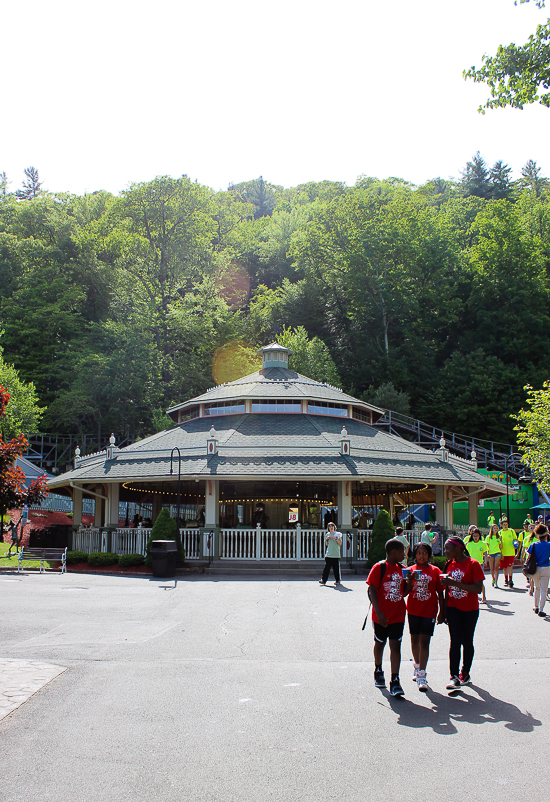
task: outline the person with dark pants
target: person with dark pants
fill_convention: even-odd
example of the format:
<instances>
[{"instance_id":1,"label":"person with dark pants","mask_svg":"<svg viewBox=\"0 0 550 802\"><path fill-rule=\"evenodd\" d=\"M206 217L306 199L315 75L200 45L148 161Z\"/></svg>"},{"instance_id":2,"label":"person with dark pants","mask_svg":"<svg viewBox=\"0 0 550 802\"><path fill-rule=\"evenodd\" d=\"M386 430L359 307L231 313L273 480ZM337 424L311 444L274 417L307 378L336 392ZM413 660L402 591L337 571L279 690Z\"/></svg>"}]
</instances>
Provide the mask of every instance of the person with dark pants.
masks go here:
<instances>
[{"instance_id":1,"label":"person with dark pants","mask_svg":"<svg viewBox=\"0 0 550 802\"><path fill-rule=\"evenodd\" d=\"M449 661L451 678L445 689L450 691L457 690L461 686L471 682L470 672L474 654L474 634L479 614L479 602L478 595L483 590L484 572L479 562L470 558L462 538L453 536L445 542L445 551L448 561L440 581L446 588L446 621L449 627L450 641ZM460 671L460 661L462 653L462 668Z\"/></svg>"},{"instance_id":2,"label":"person with dark pants","mask_svg":"<svg viewBox=\"0 0 550 802\"><path fill-rule=\"evenodd\" d=\"M340 585L340 563L341 549L343 537L341 533L336 531L336 526L332 521L328 525L328 530L325 539L325 564L321 579L318 583L325 586L332 568L336 585Z\"/></svg>"}]
</instances>

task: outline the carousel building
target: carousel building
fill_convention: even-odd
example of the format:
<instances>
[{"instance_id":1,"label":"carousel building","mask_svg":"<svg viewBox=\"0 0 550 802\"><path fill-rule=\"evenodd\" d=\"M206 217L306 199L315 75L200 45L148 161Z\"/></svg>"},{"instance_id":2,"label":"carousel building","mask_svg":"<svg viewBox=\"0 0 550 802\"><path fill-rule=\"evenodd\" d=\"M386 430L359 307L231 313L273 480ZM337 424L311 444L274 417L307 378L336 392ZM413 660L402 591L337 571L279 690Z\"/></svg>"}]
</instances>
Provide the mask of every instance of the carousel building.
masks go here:
<instances>
[{"instance_id":1,"label":"carousel building","mask_svg":"<svg viewBox=\"0 0 550 802\"><path fill-rule=\"evenodd\" d=\"M369 529L378 510L385 507L393 517L424 504L435 505L435 518L443 530L453 529L453 501L468 500L471 521L476 523L478 500L506 493L501 484L478 473L474 452L470 461L450 454L443 439L435 453L373 426L385 412L336 388L301 375L288 368L290 350L275 343L260 349L264 365L258 371L168 409L175 426L120 450L112 436L110 448L95 454L75 456L74 469L47 482L52 491L73 496L73 547L86 551L143 552L150 530L141 523L134 527L120 513L124 503L144 506L153 522L164 505L176 511L188 560L318 560L324 558L324 531L329 517L345 533L343 556L352 561L365 559ZM82 528L82 498L95 498L95 526Z\"/></svg>"}]
</instances>

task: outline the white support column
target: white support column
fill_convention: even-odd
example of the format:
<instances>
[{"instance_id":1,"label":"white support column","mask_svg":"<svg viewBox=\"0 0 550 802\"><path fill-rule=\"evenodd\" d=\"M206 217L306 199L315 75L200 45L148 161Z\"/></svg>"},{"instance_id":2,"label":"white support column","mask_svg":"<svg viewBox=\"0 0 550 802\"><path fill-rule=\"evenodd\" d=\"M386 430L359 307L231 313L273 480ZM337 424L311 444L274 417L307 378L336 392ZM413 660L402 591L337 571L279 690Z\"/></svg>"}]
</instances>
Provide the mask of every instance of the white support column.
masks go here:
<instances>
[{"instance_id":1,"label":"white support column","mask_svg":"<svg viewBox=\"0 0 550 802\"><path fill-rule=\"evenodd\" d=\"M120 487L119 483L111 483L108 487L108 497L106 521L107 525L118 527L119 523L119 491Z\"/></svg>"},{"instance_id":2,"label":"white support column","mask_svg":"<svg viewBox=\"0 0 550 802\"><path fill-rule=\"evenodd\" d=\"M219 480L207 479L205 483L205 527L219 527Z\"/></svg>"},{"instance_id":3,"label":"white support column","mask_svg":"<svg viewBox=\"0 0 550 802\"><path fill-rule=\"evenodd\" d=\"M82 523L83 497L82 490L78 490L75 488L73 488L73 527L80 527Z\"/></svg>"},{"instance_id":4,"label":"white support column","mask_svg":"<svg viewBox=\"0 0 550 802\"><path fill-rule=\"evenodd\" d=\"M338 483L338 526L345 529L351 528L352 520L352 508L351 481L344 480Z\"/></svg>"},{"instance_id":5,"label":"white support column","mask_svg":"<svg viewBox=\"0 0 550 802\"><path fill-rule=\"evenodd\" d=\"M104 499L94 496L95 507L94 524L95 527L100 528L103 526L104 522L103 514L104 508ZM95 486L95 492L104 495L104 490L103 486Z\"/></svg>"},{"instance_id":6,"label":"white support column","mask_svg":"<svg viewBox=\"0 0 550 802\"><path fill-rule=\"evenodd\" d=\"M447 486L443 485L435 485L435 492L436 514L436 520L443 530L448 528L447 515Z\"/></svg>"},{"instance_id":7,"label":"white support column","mask_svg":"<svg viewBox=\"0 0 550 802\"><path fill-rule=\"evenodd\" d=\"M468 497L468 519L469 525L478 525L478 507L479 493L475 493Z\"/></svg>"}]
</instances>

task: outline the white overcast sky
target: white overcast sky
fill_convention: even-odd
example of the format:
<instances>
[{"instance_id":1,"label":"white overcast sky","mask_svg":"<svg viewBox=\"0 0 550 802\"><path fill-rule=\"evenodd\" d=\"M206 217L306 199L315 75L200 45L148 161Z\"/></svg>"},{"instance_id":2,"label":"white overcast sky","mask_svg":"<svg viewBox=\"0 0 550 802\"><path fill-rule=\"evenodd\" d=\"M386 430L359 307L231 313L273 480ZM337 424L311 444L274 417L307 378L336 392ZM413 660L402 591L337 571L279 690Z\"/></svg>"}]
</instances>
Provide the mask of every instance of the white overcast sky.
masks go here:
<instances>
[{"instance_id":1,"label":"white overcast sky","mask_svg":"<svg viewBox=\"0 0 550 802\"><path fill-rule=\"evenodd\" d=\"M512 0L338 0L208 0L95 0L7 0L0 11L3 73L0 112L0 171L6 170L13 190L21 184L25 166L37 166L46 189L79 193L105 189L117 194L132 182L147 181L158 175L186 175L216 189L262 175L268 181L286 186L327 179L353 184L359 175L398 176L419 184L435 176L455 177L478 149L489 164L502 158L517 174L530 157L550 176L549 136L550 110L539 107L478 113L476 109L487 96L487 88L462 79L462 69L481 64L482 53L494 53L499 43L522 43L548 15L531 4L515 7Z\"/></svg>"}]
</instances>

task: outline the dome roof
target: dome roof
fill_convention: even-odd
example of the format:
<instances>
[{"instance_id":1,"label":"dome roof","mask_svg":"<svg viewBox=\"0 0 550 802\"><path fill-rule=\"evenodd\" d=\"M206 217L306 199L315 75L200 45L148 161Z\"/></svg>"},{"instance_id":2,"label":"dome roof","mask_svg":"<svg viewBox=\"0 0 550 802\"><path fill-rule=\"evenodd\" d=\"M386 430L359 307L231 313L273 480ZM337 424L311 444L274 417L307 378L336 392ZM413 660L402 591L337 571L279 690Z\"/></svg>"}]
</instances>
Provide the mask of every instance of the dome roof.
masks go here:
<instances>
[{"instance_id":1,"label":"dome roof","mask_svg":"<svg viewBox=\"0 0 550 802\"><path fill-rule=\"evenodd\" d=\"M263 367L259 370L231 382L215 386L202 395L173 406L167 410L167 415L178 421L178 412L192 406L204 403L225 402L242 399L297 400L310 400L332 404L353 405L373 412L373 422L384 414L384 410L348 395L339 388L307 377L288 368L287 357L292 351L275 343L271 343L257 352L263 355Z\"/></svg>"}]
</instances>

